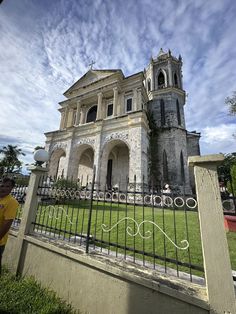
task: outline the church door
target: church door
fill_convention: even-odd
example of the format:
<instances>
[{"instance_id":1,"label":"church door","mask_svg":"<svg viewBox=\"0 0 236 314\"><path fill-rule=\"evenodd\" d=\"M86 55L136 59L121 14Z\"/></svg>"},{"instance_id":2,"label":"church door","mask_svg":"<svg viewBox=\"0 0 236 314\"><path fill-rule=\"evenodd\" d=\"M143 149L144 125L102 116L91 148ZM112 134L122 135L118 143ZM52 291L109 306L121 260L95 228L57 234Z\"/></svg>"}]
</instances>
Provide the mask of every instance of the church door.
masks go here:
<instances>
[{"instance_id":1,"label":"church door","mask_svg":"<svg viewBox=\"0 0 236 314\"><path fill-rule=\"evenodd\" d=\"M110 159L108 160L107 169L107 185L108 189L111 189L112 185L112 159Z\"/></svg>"}]
</instances>

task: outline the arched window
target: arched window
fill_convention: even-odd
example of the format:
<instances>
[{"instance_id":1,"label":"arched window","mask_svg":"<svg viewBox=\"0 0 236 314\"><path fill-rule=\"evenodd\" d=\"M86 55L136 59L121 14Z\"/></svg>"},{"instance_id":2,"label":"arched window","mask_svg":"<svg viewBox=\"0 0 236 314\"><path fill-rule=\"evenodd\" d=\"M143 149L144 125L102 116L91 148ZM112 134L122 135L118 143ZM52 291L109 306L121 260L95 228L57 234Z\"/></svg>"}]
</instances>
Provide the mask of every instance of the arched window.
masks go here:
<instances>
[{"instance_id":1,"label":"arched window","mask_svg":"<svg viewBox=\"0 0 236 314\"><path fill-rule=\"evenodd\" d=\"M166 122L165 119L165 106L164 101L165 100L161 99L160 104L161 118L161 126L164 126Z\"/></svg>"},{"instance_id":2,"label":"arched window","mask_svg":"<svg viewBox=\"0 0 236 314\"><path fill-rule=\"evenodd\" d=\"M152 80L148 79L148 92L151 91L151 81Z\"/></svg>"},{"instance_id":3,"label":"arched window","mask_svg":"<svg viewBox=\"0 0 236 314\"><path fill-rule=\"evenodd\" d=\"M178 80L177 75L178 74L174 73L174 86L177 87L178 87Z\"/></svg>"},{"instance_id":4,"label":"arched window","mask_svg":"<svg viewBox=\"0 0 236 314\"><path fill-rule=\"evenodd\" d=\"M181 176L181 180L184 184L185 180L185 175L184 164L184 160L182 151L181 150L180 157L180 164Z\"/></svg>"},{"instance_id":5,"label":"arched window","mask_svg":"<svg viewBox=\"0 0 236 314\"><path fill-rule=\"evenodd\" d=\"M165 83L165 78L163 72L160 72L158 76L158 87L160 88L164 87Z\"/></svg>"},{"instance_id":6,"label":"arched window","mask_svg":"<svg viewBox=\"0 0 236 314\"><path fill-rule=\"evenodd\" d=\"M168 163L166 151L164 149L163 154L163 182L168 183L169 179L168 172Z\"/></svg>"},{"instance_id":7,"label":"arched window","mask_svg":"<svg viewBox=\"0 0 236 314\"><path fill-rule=\"evenodd\" d=\"M177 117L178 125L181 125L181 121L180 108L178 98L176 101L176 105Z\"/></svg>"},{"instance_id":8,"label":"arched window","mask_svg":"<svg viewBox=\"0 0 236 314\"><path fill-rule=\"evenodd\" d=\"M87 116L86 123L96 121L97 111L97 106L94 106L90 108L87 114Z\"/></svg>"}]
</instances>

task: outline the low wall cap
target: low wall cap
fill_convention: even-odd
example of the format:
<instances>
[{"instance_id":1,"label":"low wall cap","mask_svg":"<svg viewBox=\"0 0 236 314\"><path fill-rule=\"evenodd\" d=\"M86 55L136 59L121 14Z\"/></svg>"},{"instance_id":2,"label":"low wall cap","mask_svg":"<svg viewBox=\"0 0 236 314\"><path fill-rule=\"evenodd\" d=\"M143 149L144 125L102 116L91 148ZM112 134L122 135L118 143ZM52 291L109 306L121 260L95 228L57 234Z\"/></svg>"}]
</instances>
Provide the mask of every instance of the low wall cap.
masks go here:
<instances>
[{"instance_id":1,"label":"low wall cap","mask_svg":"<svg viewBox=\"0 0 236 314\"><path fill-rule=\"evenodd\" d=\"M188 164L189 166L193 166L197 164L210 163L218 163L220 164L224 159L224 155L222 154L210 154L212 155L198 156L192 156L188 158Z\"/></svg>"}]
</instances>

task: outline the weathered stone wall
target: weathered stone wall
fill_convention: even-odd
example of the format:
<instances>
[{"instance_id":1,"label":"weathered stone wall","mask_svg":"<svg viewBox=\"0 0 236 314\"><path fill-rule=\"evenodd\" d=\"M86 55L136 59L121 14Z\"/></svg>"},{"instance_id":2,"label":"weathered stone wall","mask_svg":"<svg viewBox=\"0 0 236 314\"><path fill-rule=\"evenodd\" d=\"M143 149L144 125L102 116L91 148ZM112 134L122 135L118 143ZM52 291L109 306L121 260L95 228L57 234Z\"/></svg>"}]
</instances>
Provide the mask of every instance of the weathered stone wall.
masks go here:
<instances>
[{"instance_id":1,"label":"weathered stone wall","mask_svg":"<svg viewBox=\"0 0 236 314\"><path fill-rule=\"evenodd\" d=\"M157 142L157 146L159 166L159 171L162 175L160 179L163 183L167 183L163 181L163 165L164 163L163 159L163 155L164 149L167 156L169 185L170 183L175 190L178 187L184 186L184 183L182 179L181 171L181 167L180 156L182 151L184 162L185 184L185 193L191 193L189 182L189 172L187 162L186 131L182 129L172 128L163 128L159 133Z\"/></svg>"},{"instance_id":2,"label":"weathered stone wall","mask_svg":"<svg viewBox=\"0 0 236 314\"><path fill-rule=\"evenodd\" d=\"M187 133L187 152L189 157L192 156L196 156L200 155L200 148L199 144L200 134L198 133ZM195 182L193 169L191 166L189 170L190 178L190 184L194 193L195 190Z\"/></svg>"},{"instance_id":3,"label":"weathered stone wall","mask_svg":"<svg viewBox=\"0 0 236 314\"><path fill-rule=\"evenodd\" d=\"M158 127L161 127L161 107L160 103L162 98L164 102L165 112L165 126L168 127L180 127L185 128L185 121L183 103L184 99L181 97L174 93L168 93L159 96L155 99L151 101L148 103L148 107L153 113L156 123ZM176 101L178 98L179 104L181 121L181 125L178 125L177 112Z\"/></svg>"},{"instance_id":4,"label":"weathered stone wall","mask_svg":"<svg viewBox=\"0 0 236 314\"><path fill-rule=\"evenodd\" d=\"M82 251L62 244L49 241L46 242L31 236L25 236L23 252L19 269L20 273L25 276L35 276L37 280L41 282L43 286L48 287L53 290L62 298L84 313L102 314L106 313L121 314L141 314L145 313L152 314L158 313L193 314L205 314L209 313L209 306L206 301L206 297L205 288L160 273L127 263L129 262L124 263L114 258L103 257L99 254L87 255ZM11 268L14 267L14 255L17 250L17 238L10 236L9 242L4 253L4 258L3 262Z\"/></svg>"}]
</instances>

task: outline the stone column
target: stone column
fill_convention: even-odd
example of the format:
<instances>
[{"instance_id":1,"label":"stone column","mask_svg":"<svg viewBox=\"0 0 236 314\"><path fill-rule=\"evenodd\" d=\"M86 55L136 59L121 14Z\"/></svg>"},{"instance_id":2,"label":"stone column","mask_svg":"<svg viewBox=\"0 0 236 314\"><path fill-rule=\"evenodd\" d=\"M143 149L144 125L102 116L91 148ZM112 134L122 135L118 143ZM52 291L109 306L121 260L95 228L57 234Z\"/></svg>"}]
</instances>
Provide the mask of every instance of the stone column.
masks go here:
<instances>
[{"instance_id":1,"label":"stone column","mask_svg":"<svg viewBox=\"0 0 236 314\"><path fill-rule=\"evenodd\" d=\"M153 63L150 64L151 79L151 91L154 91L155 87L154 74L153 67Z\"/></svg>"},{"instance_id":2,"label":"stone column","mask_svg":"<svg viewBox=\"0 0 236 314\"><path fill-rule=\"evenodd\" d=\"M65 112L61 112L61 119L60 126L60 130L64 129L65 125L64 127L65 122L64 124L65 120Z\"/></svg>"},{"instance_id":3,"label":"stone column","mask_svg":"<svg viewBox=\"0 0 236 314\"><path fill-rule=\"evenodd\" d=\"M27 191L26 200L24 206L24 208L17 238L18 243L17 248L16 260L14 262L14 266L16 273L21 273L22 266L21 263L24 263L24 246L25 236L31 233L33 230L34 225L31 223L35 221L37 212L38 202L37 192L38 190L39 182L42 176L49 170L40 166L33 166L30 169L31 173L30 179Z\"/></svg>"},{"instance_id":4,"label":"stone column","mask_svg":"<svg viewBox=\"0 0 236 314\"><path fill-rule=\"evenodd\" d=\"M85 112L86 108L87 107L83 106L82 105L81 110L80 123L78 124L84 124L85 122Z\"/></svg>"},{"instance_id":5,"label":"stone column","mask_svg":"<svg viewBox=\"0 0 236 314\"><path fill-rule=\"evenodd\" d=\"M79 125L80 123L80 115L81 105L81 101L79 101L81 100L77 101L76 116L76 118L75 125Z\"/></svg>"},{"instance_id":6,"label":"stone column","mask_svg":"<svg viewBox=\"0 0 236 314\"><path fill-rule=\"evenodd\" d=\"M134 106L133 104L134 107L132 111L137 111L138 105L138 97L137 88L135 88L134 91Z\"/></svg>"},{"instance_id":7,"label":"stone column","mask_svg":"<svg viewBox=\"0 0 236 314\"><path fill-rule=\"evenodd\" d=\"M123 115L125 111L125 102L124 104L125 101L124 94L123 92L120 96L120 110L119 115Z\"/></svg>"},{"instance_id":8,"label":"stone column","mask_svg":"<svg viewBox=\"0 0 236 314\"><path fill-rule=\"evenodd\" d=\"M210 313L214 314L219 313L236 313L236 307L234 287L226 234L224 227L224 219L220 193L217 172L217 165L224 160L223 154L218 155L198 156L189 157L188 161L190 166L194 166L194 172L196 184L196 188L201 237L207 291L208 297L208 301L210 305Z\"/></svg>"},{"instance_id":9,"label":"stone column","mask_svg":"<svg viewBox=\"0 0 236 314\"><path fill-rule=\"evenodd\" d=\"M116 87L114 88L113 89L113 94L114 92L113 101L113 116L117 116L118 110L118 88Z\"/></svg>"},{"instance_id":10,"label":"stone column","mask_svg":"<svg viewBox=\"0 0 236 314\"><path fill-rule=\"evenodd\" d=\"M169 78L168 82L168 86L173 86L172 71L172 67L171 60L168 60L168 74Z\"/></svg>"},{"instance_id":11,"label":"stone column","mask_svg":"<svg viewBox=\"0 0 236 314\"><path fill-rule=\"evenodd\" d=\"M138 102L137 110L142 110L142 93L141 89L138 89L137 93L138 91L138 98L137 96Z\"/></svg>"},{"instance_id":12,"label":"stone column","mask_svg":"<svg viewBox=\"0 0 236 314\"><path fill-rule=\"evenodd\" d=\"M102 119L102 93L100 93L102 92L98 93L98 100L97 115L97 119L95 120L99 120Z\"/></svg>"},{"instance_id":13,"label":"stone column","mask_svg":"<svg viewBox=\"0 0 236 314\"><path fill-rule=\"evenodd\" d=\"M69 127L73 126L73 116L74 112L73 108L69 108L68 110L67 121L67 127Z\"/></svg>"},{"instance_id":14,"label":"stone column","mask_svg":"<svg viewBox=\"0 0 236 314\"><path fill-rule=\"evenodd\" d=\"M63 128L66 128L67 127L68 117L69 109L67 106L65 110L64 124Z\"/></svg>"}]
</instances>

